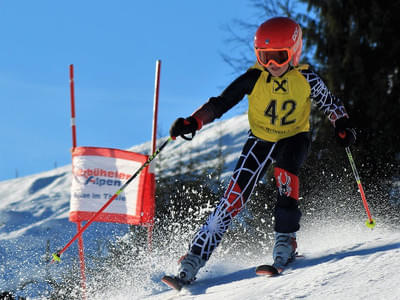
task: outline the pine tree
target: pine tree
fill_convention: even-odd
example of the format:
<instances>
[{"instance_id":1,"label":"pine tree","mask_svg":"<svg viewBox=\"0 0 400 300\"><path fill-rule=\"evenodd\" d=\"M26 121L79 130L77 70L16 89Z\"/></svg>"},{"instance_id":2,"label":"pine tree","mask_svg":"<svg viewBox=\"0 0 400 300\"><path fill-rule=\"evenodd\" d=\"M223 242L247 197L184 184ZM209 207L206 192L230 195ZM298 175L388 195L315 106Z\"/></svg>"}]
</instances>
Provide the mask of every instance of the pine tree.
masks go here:
<instances>
[{"instance_id":1,"label":"pine tree","mask_svg":"<svg viewBox=\"0 0 400 300\"><path fill-rule=\"evenodd\" d=\"M393 1L389 3L380 1L344 0L340 1L302 1L308 4L309 10L315 13L317 19L307 18L303 15L303 19L307 19L303 26L307 46L316 48L314 58L318 64L320 72L333 92L339 96L344 101L354 123L359 130L359 143L368 147L371 143L385 145L384 153L400 151L400 139L396 132L398 115L400 114L400 79L399 75L400 57L400 41L395 38L400 30L400 25L397 19L400 12L400 1ZM384 147L373 147L378 149Z\"/></svg>"}]
</instances>

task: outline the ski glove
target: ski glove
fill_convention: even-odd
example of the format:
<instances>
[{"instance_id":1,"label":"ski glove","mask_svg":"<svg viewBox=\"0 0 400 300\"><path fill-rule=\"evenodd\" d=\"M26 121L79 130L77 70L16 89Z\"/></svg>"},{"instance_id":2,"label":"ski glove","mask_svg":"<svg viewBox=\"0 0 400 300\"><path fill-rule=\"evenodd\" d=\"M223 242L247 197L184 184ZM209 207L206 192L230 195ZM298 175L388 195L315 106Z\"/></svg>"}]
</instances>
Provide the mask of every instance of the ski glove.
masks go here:
<instances>
[{"instance_id":1,"label":"ski glove","mask_svg":"<svg viewBox=\"0 0 400 300\"><path fill-rule=\"evenodd\" d=\"M335 133L336 139L340 145L344 147L348 147L356 142L356 133L348 117L343 117L335 121Z\"/></svg>"},{"instance_id":2,"label":"ski glove","mask_svg":"<svg viewBox=\"0 0 400 300\"><path fill-rule=\"evenodd\" d=\"M175 120L170 129L170 136L174 139L178 136L180 136L185 139L188 140L192 140L195 135L197 129L198 131L201 127L198 126L198 121L192 116L189 117L185 119L183 118L179 118ZM184 136L187 134L192 134L191 138Z\"/></svg>"}]
</instances>

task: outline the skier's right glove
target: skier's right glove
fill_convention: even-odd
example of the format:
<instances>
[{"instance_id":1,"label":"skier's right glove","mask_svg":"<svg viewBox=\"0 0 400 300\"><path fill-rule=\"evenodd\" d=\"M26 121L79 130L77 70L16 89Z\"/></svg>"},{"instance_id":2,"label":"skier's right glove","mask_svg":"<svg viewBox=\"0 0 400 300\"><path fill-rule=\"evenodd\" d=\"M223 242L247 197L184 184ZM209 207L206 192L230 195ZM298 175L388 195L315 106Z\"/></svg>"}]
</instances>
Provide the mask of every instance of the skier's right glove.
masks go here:
<instances>
[{"instance_id":1,"label":"skier's right glove","mask_svg":"<svg viewBox=\"0 0 400 300\"><path fill-rule=\"evenodd\" d=\"M344 147L348 147L356 142L356 133L348 117L343 117L341 118L336 120L335 123L335 133L336 139L339 144Z\"/></svg>"},{"instance_id":2,"label":"skier's right glove","mask_svg":"<svg viewBox=\"0 0 400 300\"><path fill-rule=\"evenodd\" d=\"M196 131L201 129L201 126L199 126L199 121L198 123L197 119L192 116L189 117L185 119L183 118L179 118L175 120L170 129L170 135L172 139L176 139L177 136L181 136L183 138L187 140L192 140L195 135ZM191 138L184 135L186 135L187 134L192 134Z\"/></svg>"}]
</instances>

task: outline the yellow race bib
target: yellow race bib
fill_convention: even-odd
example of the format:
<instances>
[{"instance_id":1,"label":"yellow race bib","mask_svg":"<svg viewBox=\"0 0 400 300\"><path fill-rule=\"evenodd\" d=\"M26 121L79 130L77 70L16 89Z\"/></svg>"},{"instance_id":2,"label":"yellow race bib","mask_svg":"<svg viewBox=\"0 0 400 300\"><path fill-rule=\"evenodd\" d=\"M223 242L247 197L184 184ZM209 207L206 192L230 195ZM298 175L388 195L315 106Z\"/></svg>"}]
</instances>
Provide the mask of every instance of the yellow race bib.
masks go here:
<instances>
[{"instance_id":1,"label":"yellow race bib","mask_svg":"<svg viewBox=\"0 0 400 300\"><path fill-rule=\"evenodd\" d=\"M254 135L264 140L275 142L281 139L289 137L301 132L309 131L310 126L309 119L311 107L310 91L310 86L303 75L298 70L302 68L308 68L308 65L301 65L296 67L289 71L281 77L275 77L271 76L269 81L268 79L269 73L263 69L260 65L256 64L252 68L260 69L262 72L255 85L250 95L248 95L249 102L248 117L251 130Z\"/></svg>"}]
</instances>

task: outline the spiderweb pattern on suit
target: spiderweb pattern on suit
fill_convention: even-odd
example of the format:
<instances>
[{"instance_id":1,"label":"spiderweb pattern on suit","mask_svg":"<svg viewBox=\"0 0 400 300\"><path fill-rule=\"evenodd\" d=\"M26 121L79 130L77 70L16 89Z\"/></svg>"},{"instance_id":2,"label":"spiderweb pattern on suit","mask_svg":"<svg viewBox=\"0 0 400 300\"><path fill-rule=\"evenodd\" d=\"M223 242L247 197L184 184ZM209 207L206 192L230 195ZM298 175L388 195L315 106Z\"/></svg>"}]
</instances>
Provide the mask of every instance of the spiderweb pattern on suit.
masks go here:
<instances>
[{"instance_id":1,"label":"spiderweb pattern on suit","mask_svg":"<svg viewBox=\"0 0 400 300\"><path fill-rule=\"evenodd\" d=\"M201 256L203 260L208 260L214 249L218 246L222 239L223 235L227 230L231 223L233 218L237 215L244 206L260 177L264 172L269 163L273 161L271 155L276 143L269 143L269 149L263 146L266 151L259 151L258 157L253 150L262 142L254 136L250 136L242 152L237 165L234 171L227 189L213 213L211 213L206 222L197 233L192 241L191 252ZM242 188L240 188L238 182L242 183ZM246 145L251 145L247 148Z\"/></svg>"},{"instance_id":2,"label":"spiderweb pattern on suit","mask_svg":"<svg viewBox=\"0 0 400 300\"><path fill-rule=\"evenodd\" d=\"M341 100L332 94L321 78L311 69L301 70L301 72L309 83L311 88L311 93L310 97L314 100L319 110L323 111L328 117L330 121L334 121L347 115L345 108Z\"/></svg>"}]
</instances>

